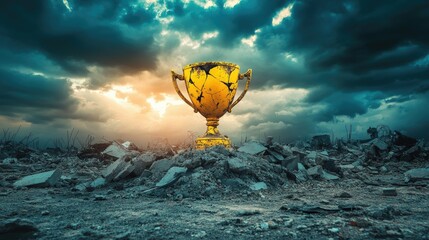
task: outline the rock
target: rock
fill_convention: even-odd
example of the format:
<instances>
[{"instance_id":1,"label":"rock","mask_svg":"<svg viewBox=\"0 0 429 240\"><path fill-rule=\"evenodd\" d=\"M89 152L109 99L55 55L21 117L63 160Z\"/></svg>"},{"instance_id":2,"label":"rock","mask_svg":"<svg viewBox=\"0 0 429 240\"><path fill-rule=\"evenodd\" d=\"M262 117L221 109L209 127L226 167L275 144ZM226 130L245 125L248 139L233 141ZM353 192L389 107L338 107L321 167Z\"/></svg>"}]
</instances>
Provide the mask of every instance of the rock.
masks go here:
<instances>
[{"instance_id":1,"label":"rock","mask_svg":"<svg viewBox=\"0 0 429 240\"><path fill-rule=\"evenodd\" d=\"M321 166L319 165L317 165L308 169L307 170L307 174L311 177L316 178L320 178L323 174L324 172Z\"/></svg>"},{"instance_id":2,"label":"rock","mask_svg":"<svg viewBox=\"0 0 429 240\"><path fill-rule=\"evenodd\" d=\"M129 166L129 162L126 162L127 158L129 159L129 157L125 155L124 155L111 164L105 169L102 171L102 175L106 180L108 182L112 181L114 178L128 166Z\"/></svg>"},{"instance_id":3,"label":"rock","mask_svg":"<svg viewBox=\"0 0 429 240\"><path fill-rule=\"evenodd\" d=\"M261 222L259 225L259 227L263 230L268 230L269 229L269 225L268 222Z\"/></svg>"},{"instance_id":4,"label":"rock","mask_svg":"<svg viewBox=\"0 0 429 240\"><path fill-rule=\"evenodd\" d=\"M396 188L383 188L382 190L383 196L397 196L397 193Z\"/></svg>"},{"instance_id":5,"label":"rock","mask_svg":"<svg viewBox=\"0 0 429 240\"><path fill-rule=\"evenodd\" d=\"M328 180L337 180L340 178L337 176L323 171L323 174L321 176L323 179Z\"/></svg>"},{"instance_id":6,"label":"rock","mask_svg":"<svg viewBox=\"0 0 429 240\"><path fill-rule=\"evenodd\" d=\"M338 195L334 197L338 198L352 198L352 195L350 193L346 192L343 192Z\"/></svg>"},{"instance_id":7,"label":"rock","mask_svg":"<svg viewBox=\"0 0 429 240\"><path fill-rule=\"evenodd\" d=\"M186 172L188 169L184 167L171 167L164 176L157 184L156 182L156 187L163 187L167 186L177 180L181 175L181 174L186 173Z\"/></svg>"},{"instance_id":8,"label":"rock","mask_svg":"<svg viewBox=\"0 0 429 240\"><path fill-rule=\"evenodd\" d=\"M242 152L247 153L252 155L256 155L265 151L267 148L261 144L257 142L255 142L251 141L253 142L248 142L244 144L244 145L239 148L238 149L239 152Z\"/></svg>"},{"instance_id":9,"label":"rock","mask_svg":"<svg viewBox=\"0 0 429 240\"><path fill-rule=\"evenodd\" d=\"M385 166L381 166L383 167L380 167L379 171L380 169L380 172L384 173L388 172L388 170Z\"/></svg>"},{"instance_id":10,"label":"rock","mask_svg":"<svg viewBox=\"0 0 429 240\"><path fill-rule=\"evenodd\" d=\"M17 158L7 158L3 159L2 163L5 164L13 164L18 163L18 162Z\"/></svg>"},{"instance_id":11,"label":"rock","mask_svg":"<svg viewBox=\"0 0 429 240\"><path fill-rule=\"evenodd\" d=\"M144 170L149 168L156 160L156 157L154 153L148 152L147 152L136 157L131 160L132 163L135 167L133 171L133 172L136 176L140 176L143 172Z\"/></svg>"},{"instance_id":12,"label":"rock","mask_svg":"<svg viewBox=\"0 0 429 240\"><path fill-rule=\"evenodd\" d=\"M72 191L83 191L87 190L87 187L88 189L90 183L87 182L85 183L78 184L74 187L73 187Z\"/></svg>"},{"instance_id":13,"label":"rock","mask_svg":"<svg viewBox=\"0 0 429 240\"><path fill-rule=\"evenodd\" d=\"M236 216L249 216L261 214L261 211L257 209L242 209L237 211Z\"/></svg>"},{"instance_id":14,"label":"rock","mask_svg":"<svg viewBox=\"0 0 429 240\"><path fill-rule=\"evenodd\" d=\"M305 171L305 167L304 170L300 170L296 173L294 174L296 179L296 183L297 181L298 183L307 181L309 178L309 177L306 170Z\"/></svg>"},{"instance_id":15,"label":"rock","mask_svg":"<svg viewBox=\"0 0 429 240\"><path fill-rule=\"evenodd\" d=\"M119 235L114 236L114 239L117 240L126 240L130 239L131 233L131 231L126 231L126 232L118 234Z\"/></svg>"},{"instance_id":16,"label":"rock","mask_svg":"<svg viewBox=\"0 0 429 240\"><path fill-rule=\"evenodd\" d=\"M3 221L5 222L0 222L0 239L35 239L35 235L39 230L34 223L30 222L29 220L23 219L12 219L8 220Z\"/></svg>"},{"instance_id":17,"label":"rock","mask_svg":"<svg viewBox=\"0 0 429 240\"><path fill-rule=\"evenodd\" d=\"M117 181L125 178L132 173L135 168L135 166L130 163L132 162L126 162L124 167L122 169L113 179L113 181Z\"/></svg>"},{"instance_id":18,"label":"rock","mask_svg":"<svg viewBox=\"0 0 429 240\"><path fill-rule=\"evenodd\" d=\"M231 189L238 189L236 190L244 189L246 186L247 185L242 179L238 178L230 178L226 179L222 179L221 181L222 185L223 185L230 188Z\"/></svg>"},{"instance_id":19,"label":"rock","mask_svg":"<svg viewBox=\"0 0 429 240\"><path fill-rule=\"evenodd\" d=\"M285 160L284 159L284 156L276 151L275 150L267 149L266 151L269 155L273 156L276 160L281 161Z\"/></svg>"},{"instance_id":20,"label":"rock","mask_svg":"<svg viewBox=\"0 0 429 240\"><path fill-rule=\"evenodd\" d=\"M106 184L106 180L104 178L100 177L96 179L89 184L90 187L94 188L98 188L104 186Z\"/></svg>"},{"instance_id":21,"label":"rock","mask_svg":"<svg viewBox=\"0 0 429 240\"><path fill-rule=\"evenodd\" d=\"M338 228L331 228L327 230L330 232L333 233L339 233L340 229Z\"/></svg>"},{"instance_id":22,"label":"rock","mask_svg":"<svg viewBox=\"0 0 429 240\"><path fill-rule=\"evenodd\" d=\"M50 214L50 212L46 210L44 211L42 211L41 214L42 216L46 216Z\"/></svg>"},{"instance_id":23,"label":"rock","mask_svg":"<svg viewBox=\"0 0 429 240\"><path fill-rule=\"evenodd\" d=\"M331 147L331 143L330 136L326 134L322 134L324 135L317 135L312 137L311 144L312 147L315 148L319 149Z\"/></svg>"},{"instance_id":24,"label":"rock","mask_svg":"<svg viewBox=\"0 0 429 240\"><path fill-rule=\"evenodd\" d=\"M228 167L231 172L238 173L242 173L248 170L248 166L246 162L238 158L229 158L227 161Z\"/></svg>"},{"instance_id":25,"label":"rock","mask_svg":"<svg viewBox=\"0 0 429 240\"><path fill-rule=\"evenodd\" d=\"M350 170L355 168L355 165L351 164L347 164L343 165L339 165L338 167L342 170Z\"/></svg>"},{"instance_id":26,"label":"rock","mask_svg":"<svg viewBox=\"0 0 429 240\"><path fill-rule=\"evenodd\" d=\"M104 195L98 195L100 194L94 196L94 198L95 201L102 201L107 200L107 197Z\"/></svg>"},{"instance_id":27,"label":"rock","mask_svg":"<svg viewBox=\"0 0 429 240\"><path fill-rule=\"evenodd\" d=\"M122 146L128 150L138 150L138 147L133 143L129 141L125 141L125 142L121 144Z\"/></svg>"},{"instance_id":28,"label":"rock","mask_svg":"<svg viewBox=\"0 0 429 240\"><path fill-rule=\"evenodd\" d=\"M403 153L406 155L414 155L414 156L418 154L419 153L421 149L419 144L416 144L416 145L410 148Z\"/></svg>"},{"instance_id":29,"label":"rock","mask_svg":"<svg viewBox=\"0 0 429 240\"><path fill-rule=\"evenodd\" d=\"M172 160L168 159L162 159L154 162L153 163L149 169L151 172L156 173L164 173L168 171L172 166L174 162Z\"/></svg>"},{"instance_id":30,"label":"rock","mask_svg":"<svg viewBox=\"0 0 429 240\"><path fill-rule=\"evenodd\" d=\"M429 179L429 168L418 168L414 169L411 169L404 173L405 177L405 182L420 180Z\"/></svg>"},{"instance_id":31,"label":"rock","mask_svg":"<svg viewBox=\"0 0 429 240\"><path fill-rule=\"evenodd\" d=\"M315 151L310 151L306 156L306 158L309 162L314 163L315 163L316 158L317 156L317 152Z\"/></svg>"},{"instance_id":32,"label":"rock","mask_svg":"<svg viewBox=\"0 0 429 240\"><path fill-rule=\"evenodd\" d=\"M299 156L291 156L285 159L286 160L281 161L282 166L286 167L289 171L294 171L298 170L298 166Z\"/></svg>"},{"instance_id":33,"label":"rock","mask_svg":"<svg viewBox=\"0 0 429 240\"><path fill-rule=\"evenodd\" d=\"M368 216L369 216L375 219L382 220L391 220L393 219L395 215L399 215L402 213L391 206L385 206L387 207L369 209L367 212Z\"/></svg>"},{"instance_id":34,"label":"rock","mask_svg":"<svg viewBox=\"0 0 429 240\"><path fill-rule=\"evenodd\" d=\"M191 235L192 237L199 238L203 238L208 234L204 231L199 231L198 233L192 234Z\"/></svg>"},{"instance_id":35,"label":"rock","mask_svg":"<svg viewBox=\"0 0 429 240\"><path fill-rule=\"evenodd\" d=\"M380 150L383 151L387 150L388 146L388 144L382 140L378 138L377 138L372 141L372 145L376 147Z\"/></svg>"},{"instance_id":36,"label":"rock","mask_svg":"<svg viewBox=\"0 0 429 240\"><path fill-rule=\"evenodd\" d=\"M17 181L12 185L15 187L43 187L52 186L56 184L61 177L62 173L59 169L58 169L50 171L36 174L27 176Z\"/></svg>"},{"instance_id":37,"label":"rock","mask_svg":"<svg viewBox=\"0 0 429 240\"><path fill-rule=\"evenodd\" d=\"M342 174L341 169L336 164L336 160L331 158L327 158L329 159L320 159L320 163L318 160L317 163L322 166L322 168L328 171L333 173L337 173L341 175Z\"/></svg>"},{"instance_id":38,"label":"rock","mask_svg":"<svg viewBox=\"0 0 429 240\"><path fill-rule=\"evenodd\" d=\"M298 171L306 171L306 170L305 166L301 163L298 162L297 165Z\"/></svg>"},{"instance_id":39,"label":"rock","mask_svg":"<svg viewBox=\"0 0 429 240\"><path fill-rule=\"evenodd\" d=\"M267 184L264 182L256 182L258 183L254 183L249 186L251 190L257 191L260 190L264 190L268 188Z\"/></svg>"},{"instance_id":40,"label":"rock","mask_svg":"<svg viewBox=\"0 0 429 240\"><path fill-rule=\"evenodd\" d=\"M102 153L110 156L118 158L118 159L130 154L131 152L126 148L122 145L117 143L118 142L113 142L112 144L105 149Z\"/></svg>"}]
</instances>

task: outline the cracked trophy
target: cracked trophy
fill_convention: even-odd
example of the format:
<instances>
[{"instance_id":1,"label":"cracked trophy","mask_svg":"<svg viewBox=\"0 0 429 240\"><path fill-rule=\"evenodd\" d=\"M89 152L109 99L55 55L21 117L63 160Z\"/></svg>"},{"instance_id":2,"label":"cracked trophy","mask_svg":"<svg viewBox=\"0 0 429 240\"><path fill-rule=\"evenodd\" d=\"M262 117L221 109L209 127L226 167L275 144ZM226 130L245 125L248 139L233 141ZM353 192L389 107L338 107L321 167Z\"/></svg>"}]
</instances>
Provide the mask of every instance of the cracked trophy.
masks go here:
<instances>
[{"instance_id":1,"label":"cracked trophy","mask_svg":"<svg viewBox=\"0 0 429 240\"><path fill-rule=\"evenodd\" d=\"M196 149L203 149L217 145L222 145L227 148L231 147L231 141L228 137L221 134L218 129L219 120L227 111L231 112L232 108L242 99L248 90L252 73L251 68L244 74L239 74L240 68L237 64L222 62L198 62L200 63L189 64L183 68L183 76L172 71L172 82L178 94L182 99L186 103L193 108L195 113L198 112L206 118L207 122L207 130L203 136L197 138L196 143ZM240 96L234 101L238 85L238 81L245 78L247 79L244 89ZM177 79L185 82L190 101L181 93L177 83Z\"/></svg>"}]
</instances>

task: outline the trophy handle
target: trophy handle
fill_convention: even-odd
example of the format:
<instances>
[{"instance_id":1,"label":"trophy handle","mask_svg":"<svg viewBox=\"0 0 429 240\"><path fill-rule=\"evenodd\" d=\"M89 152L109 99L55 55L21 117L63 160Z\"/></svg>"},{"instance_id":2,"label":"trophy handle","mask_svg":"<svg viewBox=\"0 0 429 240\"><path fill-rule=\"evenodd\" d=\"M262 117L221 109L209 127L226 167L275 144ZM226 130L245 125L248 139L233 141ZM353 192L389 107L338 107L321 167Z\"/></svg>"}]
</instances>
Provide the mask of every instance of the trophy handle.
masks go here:
<instances>
[{"instance_id":1,"label":"trophy handle","mask_svg":"<svg viewBox=\"0 0 429 240\"><path fill-rule=\"evenodd\" d=\"M176 79L180 79L178 80L183 81L184 79L183 75L177 74L172 70L171 72L172 76L172 81L176 91L183 101L193 108L195 113L199 112L198 111L194 105L187 99L184 96L181 92L178 86Z\"/></svg>"},{"instance_id":2,"label":"trophy handle","mask_svg":"<svg viewBox=\"0 0 429 240\"><path fill-rule=\"evenodd\" d=\"M236 101L229 106L228 111L230 114L232 109L232 108L241 101L241 100L245 95L249 87L252 75L252 71L253 70L249 69L243 74L239 74L239 80L243 79L245 76L247 79L247 81L244 89L240 96L236 99Z\"/></svg>"}]
</instances>

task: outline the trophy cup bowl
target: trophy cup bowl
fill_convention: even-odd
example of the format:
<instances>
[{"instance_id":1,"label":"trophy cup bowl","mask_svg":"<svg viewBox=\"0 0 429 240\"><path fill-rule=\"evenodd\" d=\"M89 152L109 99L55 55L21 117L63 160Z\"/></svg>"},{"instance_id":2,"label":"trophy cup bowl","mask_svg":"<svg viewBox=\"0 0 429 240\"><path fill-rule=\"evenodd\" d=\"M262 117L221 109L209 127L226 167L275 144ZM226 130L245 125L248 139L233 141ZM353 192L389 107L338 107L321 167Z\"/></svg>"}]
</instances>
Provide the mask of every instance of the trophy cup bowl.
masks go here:
<instances>
[{"instance_id":1,"label":"trophy cup bowl","mask_svg":"<svg viewBox=\"0 0 429 240\"><path fill-rule=\"evenodd\" d=\"M221 134L218 129L219 119L227 112L231 112L232 108L244 97L249 87L252 73L251 68L244 74L239 74L240 68L237 64L223 62L200 62L187 65L183 68L183 75L179 75L172 71L172 81L176 91L183 101L193 108L195 113L198 112L207 119L207 130L204 135L196 139L196 149L204 149L211 146L222 145L227 148L231 148L231 142L229 138ZM241 95L234 101L235 96L238 85L238 81L244 78L245 76L247 80L244 90ZM177 79L185 82L185 86L187 90L190 101L182 94L177 84Z\"/></svg>"}]
</instances>

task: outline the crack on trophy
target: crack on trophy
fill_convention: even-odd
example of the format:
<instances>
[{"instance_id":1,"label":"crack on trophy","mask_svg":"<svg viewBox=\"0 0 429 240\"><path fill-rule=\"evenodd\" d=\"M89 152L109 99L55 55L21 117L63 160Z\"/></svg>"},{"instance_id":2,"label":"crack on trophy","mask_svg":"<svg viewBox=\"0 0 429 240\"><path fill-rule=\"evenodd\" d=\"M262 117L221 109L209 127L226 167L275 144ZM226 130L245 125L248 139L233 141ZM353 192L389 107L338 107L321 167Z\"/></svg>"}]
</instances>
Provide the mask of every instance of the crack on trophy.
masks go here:
<instances>
[{"instance_id":1,"label":"crack on trophy","mask_svg":"<svg viewBox=\"0 0 429 240\"><path fill-rule=\"evenodd\" d=\"M176 74L172 70L172 78L175 89L182 100L194 109L194 112L198 112L206 118L206 123L207 129L204 135L196 139L196 149L204 149L211 146L222 145L228 148L232 146L231 140L226 136L221 134L218 129L219 119L227 112L231 112L232 108L243 98L247 91L250 83L252 71L250 69L244 74L239 74L240 68L237 64L223 62L198 62L200 63L189 64L183 68L183 75ZM235 96L238 86L238 81L246 77L247 81L244 89L240 96L234 101ZM190 101L181 93L177 85L177 79L185 81L185 85Z\"/></svg>"}]
</instances>

